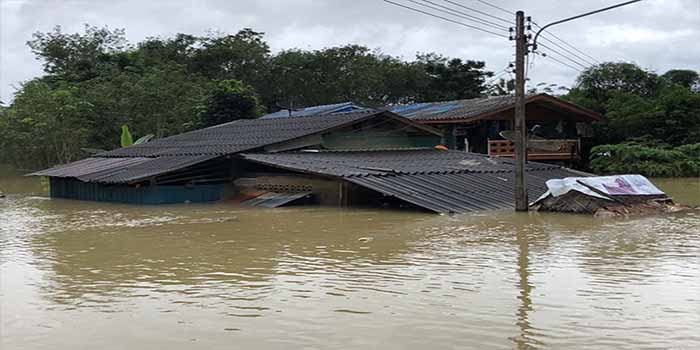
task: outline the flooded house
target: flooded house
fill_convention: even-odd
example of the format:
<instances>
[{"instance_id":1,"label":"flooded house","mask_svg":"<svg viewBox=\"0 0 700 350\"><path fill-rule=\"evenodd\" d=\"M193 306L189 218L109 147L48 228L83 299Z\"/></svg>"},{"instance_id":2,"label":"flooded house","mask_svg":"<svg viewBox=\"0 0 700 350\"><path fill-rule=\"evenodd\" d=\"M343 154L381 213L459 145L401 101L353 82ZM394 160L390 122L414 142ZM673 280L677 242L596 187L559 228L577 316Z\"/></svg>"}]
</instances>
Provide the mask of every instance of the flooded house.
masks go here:
<instances>
[{"instance_id":1,"label":"flooded house","mask_svg":"<svg viewBox=\"0 0 700 350\"><path fill-rule=\"evenodd\" d=\"M285 118L266 117L250 120L239 120L98 154L86 159L29 174L50 178L50 197L141 204L156 204L228 200L259 207L274 207L297 203L346 206L381 206L408 207L440 213L457 213L489 209L512 208L514 171L513 161L465 151L435 149L444 139L442 131L391 112L351 106L339 112L334 108L329 111L288 111ZM529 162L526 173L530 197L535 198L546 191L545 182L550 179L581 175L574 171L557 165Z\"/></svg>"},{"instance_id":2,"label":"flooded house","mask_svg":"<svg viewBox=\"0 0 700 350\"><path fill-rule=\"evenodd\" d=\"M393 106L390 110L414 121L441 129L444 134L444 142L450 149L454 149L486 154L492 157L501 157L514 158L514 144L508 134L514 129L514 119L515 99L513 95L507 95L451 101ZM582 155L582 140L592 137L591 123L603 120L602 115L545 93L526 95L526 112L527 126L530 135L528 160L554 162L571 165L576 163Z\"/></svg>"}]
</instances>

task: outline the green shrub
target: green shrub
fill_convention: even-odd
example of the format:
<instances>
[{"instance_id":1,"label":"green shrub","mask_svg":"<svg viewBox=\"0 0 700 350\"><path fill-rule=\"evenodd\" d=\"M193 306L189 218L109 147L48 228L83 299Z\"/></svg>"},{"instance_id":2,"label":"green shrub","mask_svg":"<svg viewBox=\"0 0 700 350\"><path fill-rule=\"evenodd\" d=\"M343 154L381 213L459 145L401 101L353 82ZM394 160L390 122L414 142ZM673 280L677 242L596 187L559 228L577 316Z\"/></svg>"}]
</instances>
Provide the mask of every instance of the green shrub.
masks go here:
<instances>
[{"instance_id":1,"label":"green shrub","mask_svg":"<svg viewBox=\"0 0 700 350\"><path fill-rule=\"evenodd\" d=\"M700 143L685 145L671 149L666 149L631 143L609 145L601 145L594 147L591 151L591 169L597 174L614 174L631 173L640 174L651 177L683 177L700 176Z\"/></svg>"}]
</instances>

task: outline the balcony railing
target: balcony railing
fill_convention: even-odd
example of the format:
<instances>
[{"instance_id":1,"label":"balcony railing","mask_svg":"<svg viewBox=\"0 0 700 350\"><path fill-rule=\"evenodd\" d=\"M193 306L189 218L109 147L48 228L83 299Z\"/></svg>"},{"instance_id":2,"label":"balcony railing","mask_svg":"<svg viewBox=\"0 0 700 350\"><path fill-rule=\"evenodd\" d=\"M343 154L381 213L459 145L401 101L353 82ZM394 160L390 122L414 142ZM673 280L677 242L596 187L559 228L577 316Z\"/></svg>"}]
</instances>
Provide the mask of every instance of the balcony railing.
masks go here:
<instances>
[{"instance_id":1,"label":"balcony railing","mask_svg":"<svg viewBox=\"0 0 700 350\"><path fill-rule=\"evenodd\" d=\"M528 160L539 161L549 160L556 161L574 161L579 159L580 155L580 140L574 139L556 139L554 140L528 140ZM494 157L506 157L513 158L515 151L514 142L507 140L488 140L488 155Z\"/></svg>"}]
</instances>

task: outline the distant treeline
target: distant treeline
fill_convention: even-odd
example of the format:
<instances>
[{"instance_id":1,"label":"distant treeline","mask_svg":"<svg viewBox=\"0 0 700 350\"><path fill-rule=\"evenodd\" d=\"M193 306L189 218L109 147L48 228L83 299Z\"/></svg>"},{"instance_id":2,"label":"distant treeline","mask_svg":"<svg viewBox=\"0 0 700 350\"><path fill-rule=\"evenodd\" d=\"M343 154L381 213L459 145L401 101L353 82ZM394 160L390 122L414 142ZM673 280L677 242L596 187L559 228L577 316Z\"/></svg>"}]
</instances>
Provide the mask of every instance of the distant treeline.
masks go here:
<instances>
[{"instance_id":1,"label":"distant treeline","mask_svg":"<svg viewBox=\"0 0 700 350\"><path fill-rule=\"evenodd\" d=\"M253 118L278 109L351 101L368 106L471 98L512 92L512 81L499 80L493 84L483 61L449 58L436 53L419 54L411 60L390 56L363 46L351 45L314 50L291 49L272 54L262 33L244 29L235 34L212 33L205 36L182 34L167 38L149 38L135 44L127 43L123 30L86 26L83 33L67 34L58 27L47 33L37 32L27 44L43 65L45 75L24 83L9 107L0 107L0 162L28 168L37 168L68 162L85 156L84 148L109 149L119 147L121 126L127 124L135 137L151 134L162 137L242 118ZM686 70L672 70L660 76L628 63L604 63L582 71L574 88L563 97L604 114L609 120L596 126L594 145L630 142L648 147L669 149L686 144L700 143L700 103L698 72Z\"/></svg>"},{"instance_id":2,"label":"distant treeline","mask_svg":"<svg viewBox=\"0 0 700 350\"><path fill-rule=\"evenodd\" d=\"M181 34L168 38L150 38L133 45L127 43L123 30L86 26L84 33L66 34L58 27L47 33L36 32L28 45L43 65L45 75L25 83L1 118L0 125L5 136L1 141L0 162L8 162L27 167L38 167L68 162L82 157L81 147L111 149L119 146L119 129L125 123L136 136L151 134L162 137L239 118L252 118L284 107L305 106L350 101L369 106L478 97L486 92L485 80L493 74L484 70L484 62L448 58L434 53L420 54L409 62L356 44L313 51L292 49L272 54L262 34L246 28L233 35L214 33L203 37Z\"/></svg>"}]
</instances>

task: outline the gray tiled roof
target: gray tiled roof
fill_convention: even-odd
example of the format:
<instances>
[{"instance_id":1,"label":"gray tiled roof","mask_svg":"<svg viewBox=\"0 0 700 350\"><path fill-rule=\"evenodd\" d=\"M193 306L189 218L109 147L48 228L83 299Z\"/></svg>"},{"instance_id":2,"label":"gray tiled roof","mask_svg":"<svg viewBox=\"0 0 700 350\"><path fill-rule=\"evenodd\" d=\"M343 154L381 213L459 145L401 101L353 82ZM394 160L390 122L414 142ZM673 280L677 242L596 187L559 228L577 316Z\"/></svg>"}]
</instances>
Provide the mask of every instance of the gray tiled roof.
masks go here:
<instances>
[{"instance_id":1,"label":"gray tiled roof","mask_svg":"<svg viewBox=\"0 0 700 350\"><path fill-rule=\"evenodd\" d=\"M512 160L493 159L483 155L454 151L441 151L425 149L419 150L343 152L323 152L313 153L303 152L268 154L241 154L244 159L271 166L289 170L343 178L347 181L405 201L426 209L440 213L461 213L480 210L513 208L514 166ZM572 176L582 176L582 173L553 165L530 162L526 168L527 187L530 198L536 198L546 191L545 182L550 179Z\"/></svg>"},{"instance_id":2,"label":"gray tiled roof","mask_svg":"<svg viewBox=\"0 0 700 350\"><path fill-rule=\"evenodd\" d=\"M366 110L357 112L341 113L319 116L306 116L270 119L237 120L232 122L164 138L145 143L98 154L97 157L141 157L215 155L225 155L258 148L277 143L317 133L332 128L350 124L383 112L372 110Z\"/></svg>"},{"instance_id":3,"label":"gray tiled roof","mask_svg":"<svg viewBox=\"0 0 700 350\"><path fill-rule=\"evenodd\" d=\"M85 182L114 183L126 183L177 170L216 158L215 154L199 156L172 156L152 158L142 157L110 158L89 158L33 173L28 175L35 176L41 176L75 178Z\"/></svg>"},{"instance_id":4,"label":"gray tiled roof","mask_svg":"<svg viewBox=\"0 0 700 350\"><path fill-rule=\"evenodd\" d=\"M29 174L34 176L71 177L87 182L112 183L123 183L134 182L194 165L224 155L232 154L243 151L259 149L265 146L286 141L340 127L379 115L382 111L364 111L318 116L295 117L261 120L241 120L160 139L145 143L102 153L90 158Z\"/></svg>"}]
</instances>

